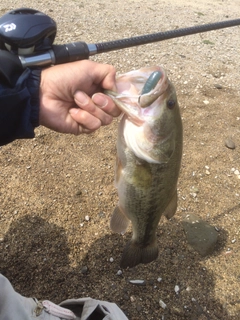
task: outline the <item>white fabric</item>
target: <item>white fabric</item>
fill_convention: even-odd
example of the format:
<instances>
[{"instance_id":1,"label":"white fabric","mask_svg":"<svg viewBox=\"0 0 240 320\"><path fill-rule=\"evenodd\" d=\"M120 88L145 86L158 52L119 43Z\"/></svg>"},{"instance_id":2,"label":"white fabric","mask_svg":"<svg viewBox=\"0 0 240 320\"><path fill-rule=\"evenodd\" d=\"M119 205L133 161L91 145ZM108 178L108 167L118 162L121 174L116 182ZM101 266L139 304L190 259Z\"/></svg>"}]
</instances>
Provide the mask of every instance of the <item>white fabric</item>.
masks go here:
<instances>
[{"instance_id":1,"label":"white fabric","mask_svg":"<svg viewBox=\"0 0 240 320\"><path fill-rule=\"evenodd\" d=\"M84 307L83 308L80 320L88 320L91 315L92 315L94 311L96 311L103 314L103 320L128 320L128 319L118 306L114 303L92 299L90 298L83 298L79 299L70 299L62 302L60 305L66 308L66 307L70 309L72 305L76 308L77 305L81 305Z\"/></svg>"},{"instance_id":2,"label":"white fabric","mask_svg":"<svg viewBox=\"0 0 240 320\"><path fill-rule=\"evenodd\" d=\"M0 274L0 320L43 320L67 320L71 319L82 320L87 320L96 313L97 319L106 320L128 320L127 318L118 306L114 303L87 298L75 299L71 299L61 302L60 306L48 301L41 302L33 298L27 298L22 296L15 291L7 278Z\"/></svg>"}]
</instances>

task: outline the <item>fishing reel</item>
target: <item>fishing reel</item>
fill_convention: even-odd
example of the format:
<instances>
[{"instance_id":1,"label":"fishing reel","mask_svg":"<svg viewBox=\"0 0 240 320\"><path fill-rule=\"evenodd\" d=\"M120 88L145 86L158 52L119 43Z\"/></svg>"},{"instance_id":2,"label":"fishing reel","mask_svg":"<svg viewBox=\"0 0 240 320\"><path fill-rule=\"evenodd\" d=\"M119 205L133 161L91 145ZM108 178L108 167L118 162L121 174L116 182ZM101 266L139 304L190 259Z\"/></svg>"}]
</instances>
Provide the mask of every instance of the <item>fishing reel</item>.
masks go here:
<instances>
[{"instance_id":1,"label":"fishing reel","mask_svg":"<svg viewBox=\"0 0 240 320\"><path fill-rule=\"evenodd\" d=\"M57 26L54 20L45 14L39 11L33 9L25 8L21 8L19 9L10 11L4 15L0 18L0 48L3 50L7 50L13 53L22 55L31 54L35 52L39 52L51 49L56 35L57 30Z\"/></svg>"},{"instance_id":2,"label":"fishing reel","mask_svg":"<svg viewBox=\"0 0 240 320\"><path fill-rule=\"evenodd\" d=\"M36 66L46 66L80 60L89 58L89 55L96 53L95 45L88 45L83 42L78 42L61 45L53 45L57 30L57 26L54 20L42 12L33 9L25 8L20 8L7 13L0 18L0 49L5 50L13 54L21 65L23 69L27 67Z\"/></svg>"}]
</instances>

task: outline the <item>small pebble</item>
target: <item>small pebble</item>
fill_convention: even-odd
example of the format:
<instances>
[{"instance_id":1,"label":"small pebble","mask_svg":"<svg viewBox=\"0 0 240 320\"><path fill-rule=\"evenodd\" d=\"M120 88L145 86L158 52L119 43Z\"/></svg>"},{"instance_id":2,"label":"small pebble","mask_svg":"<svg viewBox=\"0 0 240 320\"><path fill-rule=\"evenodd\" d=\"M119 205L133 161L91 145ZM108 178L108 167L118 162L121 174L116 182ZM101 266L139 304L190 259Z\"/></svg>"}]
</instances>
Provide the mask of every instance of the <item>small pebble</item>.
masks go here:
<instances>
[{"instance_id":1,"label":"small pebble","mask_svg":"<svg viewBox=\"0 0 240 320\"><path fill-rule=\"evenodd\" d=\"M208 100L204 100L203 102L206 106L207 104L208 106L209 102Z\"/></svg>"},{"instance_id":2,"label":"small pebble","mask_svg":"<svg viewBox=\"0 0 240 320\"><path fill-rule=\"evenodd\" d=\"M86 222L87 221L91 220L90 219L90 218L87 214L85 217Z\"/></svg>"},{"instance_id":3,"label":"small pebble","mask_svg":"<svg viewBox=\"0 0 240 320\"><path fill-rule=\"evenodd\" d=\"M122 271L120 270L118 270L117 273L118 276L121 276L122 275Z\"/></svg>"},{"instance_id":4,"label":"small pebble","mask_svg":"<svg viewBox=\"0 0 240 320\"><path fill-rule=\"evenodd\" d=\"M173 306L171 309L174 314L179 316L183 316L182 311L180 308Z\"/></svg>"},{"instance_id":5,"label":"small pebble","mask_svg":"<svg viewBox=\"0 0 240 320\"><path fill-rule=\"evenodd\" d=\"M214 84L214 87L218 89L222 89L223 88L222 85L218 84Z\"/></svg>"},{"instance_id":6,"label":"small pebble","mask_svg":"<svg viewBox=\"0 0 240 320\"><path fill-rule=\"evenodd\" d=\"M199 193L199 189L197 187L193 186L191 189L191 191L195 193Z\"/></svg>"},{"instance_id":7,"label":"small pebble","mask_svg":"<svg viewBox=\"0 0 240 320\"><path fill-rule=\"evenodd\" d=\"M167 306L160 298L159 302L159 306L160 304L161 308L165 309Z\"/></svg>"},{"instance_id":8,"label":"small pebble","mask_svg":"<svg viewBox=\"0 0 240 320\"><path fill-rule=\"evenodd\" d=\"M139 304L137 304L136 308L139 313L142 309L141 305Z\"/></svg>"},{"instance_id":9,"label":"small pebble","mask_svg":"<svg viewBox=\"0 0 240 320\"><path fill-rule=\"evenodd\" d=\"M109 260L111 263L115 260L111 257Z\"/></svg>"},{"instance_id":10,"label":"small pebble","mask_svg":"<svg viewBox=\"0 0 240 320\"><path fill-rule=\"evenodd\" d=\"M99 212L98 215L100 218L104 218L105 217L105 213L103 212Z\"/></svg>"},{"instance_id":11,"label":"small pebble","mask_svg":"<svg viewBox=\"0 0 240 320\"><path fill-rule=\"evenodd\" d=\"M225 146L230 149L235 149L236 146L235 145L234 140L233 142L232 138L228 137L225 141Z\"/></svg>"},{"instance_id":12,"label":"small pebble","mask_svg":"<svg viewBox=\"0 0 240 320\"><path fill-rule=\"evenodd\" d=\"M130 283L136 285L145 285L145 281L143 280L129 280Z\"/></svg>"},{"instance_id":13,"label":"small pebble","mask_svg":"<svg viewBox=\"0 0 240 320\"><path fill-rule=\"evenodd\" d=\"M129 296L126 294L124 295L123 296L124 300L128 301L129 300Z\"/></svg>"},{"instance_id":14,"label":"small pebble","mask_svg":"<svg viewBox=\"0 0 240 320\"><path fill-rule=\"evenodd\" d=\"M159 282L163 281L162 280L162 278L160 277L156 280Z\"/></svg>"},{"instance_id":15,"label":"small pebble","mask_svg":"<svg viewBox=\"0 0 240 320\"><path fill-rule=\"evenodd\" d=\"M87 266L83 266L81 270L82 275L83 274L86 274L88 270L88 267Z\"/></svg>"},{"instance_id":16,"label":"small pebble","mask_svg":"<svg viewBox=\"0 0 240 320\"><path fill-rule=\"evenodd\" d=\"M177 284L174 289L175 293L178 294L180 290L179 286Z\"/></svg>"},{"instance_id":17,"label":"small pebble","mask_svg":"<svg viewBox=\"0 0 240 320\"><path fill-rule=\"evenodd\" d=\"M152 286L154 285L154 279L153 281L152 279L148 281L148 284Z\"/></svg>"}]
</instances>

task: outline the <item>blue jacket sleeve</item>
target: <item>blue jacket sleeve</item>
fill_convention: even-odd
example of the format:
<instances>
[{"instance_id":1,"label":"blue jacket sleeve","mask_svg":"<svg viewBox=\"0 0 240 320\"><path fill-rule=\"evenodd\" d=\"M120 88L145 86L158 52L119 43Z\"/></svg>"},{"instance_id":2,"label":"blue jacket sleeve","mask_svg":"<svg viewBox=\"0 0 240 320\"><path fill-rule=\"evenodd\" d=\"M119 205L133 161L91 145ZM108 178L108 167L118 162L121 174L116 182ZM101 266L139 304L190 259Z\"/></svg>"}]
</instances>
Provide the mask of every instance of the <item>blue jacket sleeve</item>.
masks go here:
<instances>
[{"instance_id":1,"label":"blue jacket sleeve","mask_svg":"<svg viewBox=\"0 0 240 320\"><path fill-rule=\"evenodd\" d=\"M0 145L6 144L16 139L29 138L34 138L34 128L39 125L39 89L41 73L41 70L37 69L34 70L30 69L24 69L14 82L14 85L10 84L6 81L0 80Z\"/></svg>"}]
</instances>

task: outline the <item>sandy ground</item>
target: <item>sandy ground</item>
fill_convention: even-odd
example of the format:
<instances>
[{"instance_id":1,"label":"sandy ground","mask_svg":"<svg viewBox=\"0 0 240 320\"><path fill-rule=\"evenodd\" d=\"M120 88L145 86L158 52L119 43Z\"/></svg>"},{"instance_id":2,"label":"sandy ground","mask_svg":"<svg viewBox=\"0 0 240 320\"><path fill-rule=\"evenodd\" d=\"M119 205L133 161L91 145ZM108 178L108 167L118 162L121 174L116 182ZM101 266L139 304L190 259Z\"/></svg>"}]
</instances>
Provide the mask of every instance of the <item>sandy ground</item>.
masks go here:
<instances>
[{"instance_id":1,"label":"sandy ground","mask_svg":"<svg viewBox=\"0 0 240 320\"><path fill-rule=\"evenodd\" d=\"M123 247L131 236L131 229L123 236L112 233L109 228L109 219L117 201L117 192L113 186L118 118L110 126L102 128L92 135L75 137L51 132L44 128L36 128L36 137L32 140L16 141L0 149L0 175L1 179L0 196L0 270L21 294L51 300L57 303L67 298L89 296L94 298L116 302L131 320L155 319L234 320L240 319L240 238L239 234L240 218L240 177L237 173L240 169L240 66L239 62L240 46L240 27L230 28L94 56L93 60L114 65L120 73L148 65L161 64L168 72L169 77L176 87L184 125L184 152L178 189L179 203L177 214L170 222L162 219L157 232L160 251L159 258L153 263L122 271L122 275L117 275ZM57 43L66 43L72 41L98 42L236 18L240 17L240 4L238 0L217 0L125 1L53 1L11 1L2 0L0 14L18 7L31 7L41 10L55 19L58 25ZM203 258L188 246L181 222L185 213L194 213L218 229L219 241L213 254ZM236 146L234 150L228 149L223 142L229 137L233 138ZM145 286L135 286L129 283L130 279L145 279ZM165 301L166 309L160 307L159 300ZM180 290L177 294L174 289L177 284ZM89 222L84 218L89 215Z\"/></svg>"}]
</instances>

